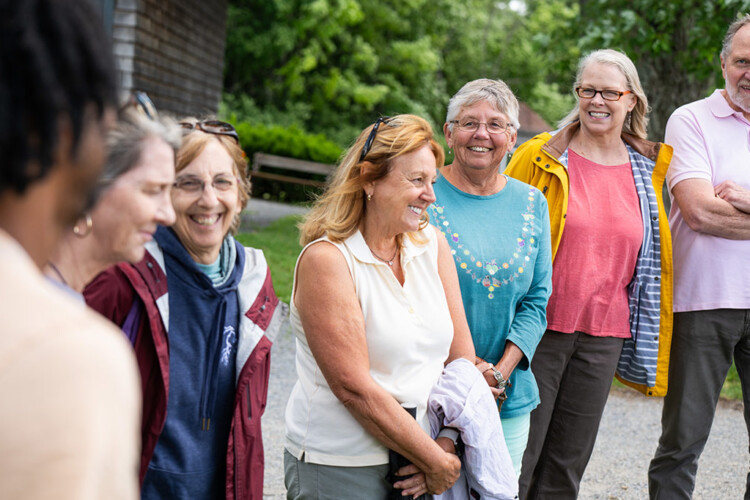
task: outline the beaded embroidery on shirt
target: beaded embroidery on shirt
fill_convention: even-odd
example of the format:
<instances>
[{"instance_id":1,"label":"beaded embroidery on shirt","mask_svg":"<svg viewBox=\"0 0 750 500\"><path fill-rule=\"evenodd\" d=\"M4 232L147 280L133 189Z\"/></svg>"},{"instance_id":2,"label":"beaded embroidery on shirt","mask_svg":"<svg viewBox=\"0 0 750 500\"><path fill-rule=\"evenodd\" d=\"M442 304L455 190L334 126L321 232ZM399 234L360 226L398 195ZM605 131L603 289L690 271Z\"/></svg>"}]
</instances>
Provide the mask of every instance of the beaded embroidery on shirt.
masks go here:
<instances>
[{"instance_id":1,"label":"beaded embroidery on shirt","mask_svg":"<svg viewBox=\"0 0 750 500\"><path fill-rule=\"evenodd\" d=\"M507 285L515 280L524 273L531 260L531 256L536 246L538 229L534 213L539 191L532 187L528 192L526 209L521 215L524 221L515 242L515 247L509 255L487 261L479 259L472 254L471 250L461 242L460 234L452 229L444 206L434 204L430 206L435 222L447 239L459 271L470 275L474 281L486 288L488 293L488 299L493 299L495 290L503 285Z\"/></svg>"}]
</instances>

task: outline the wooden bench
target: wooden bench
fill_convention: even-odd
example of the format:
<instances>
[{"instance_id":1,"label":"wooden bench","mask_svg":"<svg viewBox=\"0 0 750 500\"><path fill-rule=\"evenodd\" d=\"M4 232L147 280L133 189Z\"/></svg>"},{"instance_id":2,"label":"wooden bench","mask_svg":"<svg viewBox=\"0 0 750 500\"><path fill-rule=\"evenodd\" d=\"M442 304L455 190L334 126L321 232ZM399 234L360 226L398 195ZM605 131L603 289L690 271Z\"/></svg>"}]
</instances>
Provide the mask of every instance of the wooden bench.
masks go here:
<instances>
[{"instance_id":1,"label":"wooden bench","mask_svg":"<svg viewBox=\"0 0 750 500\"><path fill-rule=\"evenodd\" d=\"M323 187L336 167L336 164L328 164L302 160L286 157L267 154L258 152L253 155L253 159L251 175L254 178L263 178L280 181L300 184L318 187ZM301 172L321 175L325 177L326 181L298 177L263 171L260 169L264 166L292 172Z\"/></svg>"}]
</instances>

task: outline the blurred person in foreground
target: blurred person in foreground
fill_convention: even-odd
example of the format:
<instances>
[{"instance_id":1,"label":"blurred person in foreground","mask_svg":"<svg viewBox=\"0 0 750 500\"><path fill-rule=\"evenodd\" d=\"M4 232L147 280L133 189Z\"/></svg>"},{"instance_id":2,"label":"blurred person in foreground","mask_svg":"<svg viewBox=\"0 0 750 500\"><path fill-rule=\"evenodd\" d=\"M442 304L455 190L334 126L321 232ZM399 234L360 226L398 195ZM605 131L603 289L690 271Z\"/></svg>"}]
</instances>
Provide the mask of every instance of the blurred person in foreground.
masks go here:
<instances>
[{"instance_id":1,"label":"blurred person in foreground","mask_svg":"<svg viewBox=\"0 0 750 500\"><path fill-rule=\"evenodd\" d=\"M519 146L505 173L539 188L547 198L550 215L553 264L552 292L547 309L547 327L531 364L539 386L541 403L531 414L529 441L523 458L519 489L520 499L576 499L581 479L590 458L615 371L619 379L649 395L664 396L672 325L671 239L662 200L662 187L672 151L669 146L646 140L648 103L633 62L623 53L608 49L595 51L580 59L574 87L578 102L554 134L544 133Z\"/></svg>"},{"instance_id":2,"label":"blurred person in foreground","mask_svg":"<svg viewBox=\"0 0 750 500\"><path fill-rule=\"evenodd\" d=\"M674 156L667 177L672 203L670 218L674 247L675 283L674 320L675 330L669 370L669 390L665 398L662 416L662 432L656 452L649 469L649 491L652 499L688 499L692 497L699 459L709 435L721 389L734 359L742 390L745 420L750 433L750 152L747 145L750 134L750 15L745 15L730 26L725 37L720 57L725 86L706 98L678 108L667 122L665 141L674 146ZM750 500L750 474L747 475L744 500Z\"/></svg>"},{"instance_id":3,"label":"blurred person in foreground","mask_svg":"<svg viewBox=\"0 0 750 500\"><path fill-rule=\"evenodd\" d=\"M435 199L432 184L445 156L427 121L410 114L379 119L363 131L345 155L331 183L301 225L301 242L304 246L297 263L291 305L291 321L296 340L296 365L298 378L286 408L285 482L289 499L327 498L384 499L392 487L386 479L390 448L413 463L401 473L415 473L410 477L397 479L393 486L412 496L443 492L457 481L461 465L451 438L432 438L427 411L428 397L448 362L461 358L473 369L474 351L463 310L456 273L446 240L428 222L426 209ZM417 408L414 418L401 405Z\"/></svg>"},{"instance_id":4,"label":"blurred person in foreground","mask_svg":"<svg viewBox=\"0 0 750 500\"><path fill-rule=\"evenodd\" d=\"M88 304L121 327L133 344L139 364L144 396L141 467L142 498L241 499L262 500L264 462L260 419L265 408L270 366L270 348L287 310L274 293L270 272L262 251L242 246L233 236L239 227L240 215L249 198L247 163L234 127L221 121L183 120L184 135L176 159L176 177L170 196L177 220L171 228L160 226L146 246L145 258L136 264L119 264L99 275L83 292Z\"/></svg>"},{"instance_id":5,"label":"blurred person in foreground","mask_svg":"<svg viewBox=\"0 0 750 500\"><path fill-rule=\"evenodd\" d=\"M126 107L121 113L117 124L107 135L107 158L97 186L99 193L95 206L76 222L72 229L64 238L46 267L46 276L79 295L92 279L105 269L121 261L136 263L144 257L144 244L150 241L159 225L171 225L175 219L170 196L175 174L174 157L181 141L181 130L175 123L163 119L156 121L144 116L131 107Z\"/></svg>"},{"instance_id":6,"label":"blurred person in foreground","mask_svg":"<svg viewBox=\"0 0 750 500\"><path fill-rule=\"evenodd\" d=\"M126 341L113 326L46 280L40 272L61 238L88 207L105 155L105 135L116 119L116 76L108 40L94 6L85 0L0 0L0 151L3 161L0 173L0 347L0 498L47 499L133 499L137 497L138 418L140 410L136 365Z\"/></svg>"},{"instance_id":7,"label":"blurred person in foreground","mask_svg":"<svg viewBox=\"0 0 750 500\"><path fill-rule=\"evenodd\" d=\"M520 475L521 461L528 440L530 413L539 403L538 389L530 367L530 361L546 327L546 308L551 289L551 263L549 217L546 200L539 190L500 173L500 163L516 142L518 124L518 102L506 84L498 80L479 79L466 84L450 99L444 129L448 147L454 151L454 162L441 168L435 187L436 202L429 209L430 219L447 237L457 269L463 302L477 357L477 367L485 376L490 386L498 389L502 403L500 414L504 436L516 474Z\"/></svg>"}]
</instances>

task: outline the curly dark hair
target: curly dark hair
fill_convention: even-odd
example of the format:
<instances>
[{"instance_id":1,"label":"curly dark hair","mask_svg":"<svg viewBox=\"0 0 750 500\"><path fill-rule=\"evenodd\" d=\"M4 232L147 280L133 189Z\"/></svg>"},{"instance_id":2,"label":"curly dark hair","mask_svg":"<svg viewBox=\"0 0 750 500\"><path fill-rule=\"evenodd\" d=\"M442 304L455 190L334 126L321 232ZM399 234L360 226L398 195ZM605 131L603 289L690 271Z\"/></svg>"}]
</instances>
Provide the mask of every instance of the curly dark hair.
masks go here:
<instances>
[{"instance_id":1,"label":"curly dark hair","mask_svg":"<svg viewBox=\"0 0 750 500\"><path fill-rule=\"evenodd\" d=\"M117 100L117 81L110 41L104 29L98 9L88 0L0 0L0 162L0 193L10 189L21 194L35 181L44 178L52 166L54 150L58 140L58 122L61 117L67 117L72 125L74 153L77 148L84 124L84 113L88 105L94 104L100 119L106 107L115 107ZM28 168L33 161L35 168Z\"/></svg>"}]
</instances>

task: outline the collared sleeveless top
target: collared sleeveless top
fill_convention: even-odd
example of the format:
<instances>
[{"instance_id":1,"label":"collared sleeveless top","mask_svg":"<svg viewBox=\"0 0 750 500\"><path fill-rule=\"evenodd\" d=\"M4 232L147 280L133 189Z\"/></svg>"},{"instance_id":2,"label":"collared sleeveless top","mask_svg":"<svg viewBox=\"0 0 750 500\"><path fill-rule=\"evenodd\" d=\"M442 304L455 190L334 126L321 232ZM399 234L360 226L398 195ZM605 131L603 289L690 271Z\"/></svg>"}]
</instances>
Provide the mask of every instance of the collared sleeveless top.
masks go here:
<instances>
[{"instance_id":1,"label":"collared sleeveless top","mask_svg":"<svg viewBox=\"0 0 750 500\"><path fill-rule=\"evenodd\" d=\"M429 424L426 413L427 400L430 392L442 372L453 338L453 326L438 269L438 239L434 227L429 226L416 234L426 242L420 244L405 235L400 255L405 278L403 287L386 264L374 258L359 231L341 243L332 243L325 237L308 244L302 253L312 244L327 240L339 249L347 261L364 319L371 377L401 404L416 406L418 422L429 435ZM298 380L292 391L286 410L286 449L299 459L313 463L338 466L368 466L388 463L388 450L361 426L331 391L310 350L292 292L290 325L296 338L296 366Z\"/></svg>"}]
</instances>

